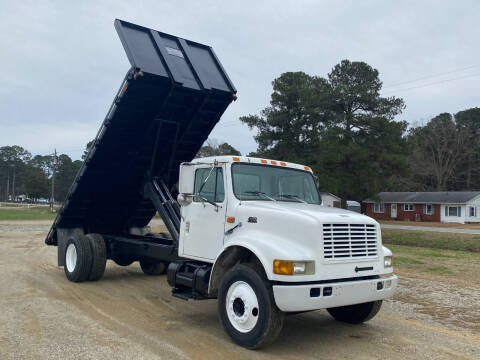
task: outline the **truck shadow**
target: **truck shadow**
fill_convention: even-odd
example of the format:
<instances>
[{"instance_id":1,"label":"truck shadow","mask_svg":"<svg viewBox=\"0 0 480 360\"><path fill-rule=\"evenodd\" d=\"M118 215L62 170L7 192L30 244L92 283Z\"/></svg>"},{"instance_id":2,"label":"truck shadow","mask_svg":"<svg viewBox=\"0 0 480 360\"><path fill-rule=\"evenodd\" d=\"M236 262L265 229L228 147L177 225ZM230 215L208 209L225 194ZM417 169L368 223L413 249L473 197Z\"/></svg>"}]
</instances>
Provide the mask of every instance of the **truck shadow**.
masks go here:
<instances>
[{"instance_id":1,"label":"truck shadow","mask_svg":"<svg viewBox=\"0 0 480 360\"><path fill-rule=\"evenodd\" d=\"M339 344L347 348L354 343L363 342L372 342L379 334L375 326L369 323L357 325L344 324L336 321L325 310L286 316L284 326L282 332L276 342L261 351L275 355L280 355L284 356L287 354L293 356L298 355L301 350L301 354L308 354L310 350L312 355L320 353L328 358L331 356L338 356L339 350Z\"/></svg>"}]
</instances>

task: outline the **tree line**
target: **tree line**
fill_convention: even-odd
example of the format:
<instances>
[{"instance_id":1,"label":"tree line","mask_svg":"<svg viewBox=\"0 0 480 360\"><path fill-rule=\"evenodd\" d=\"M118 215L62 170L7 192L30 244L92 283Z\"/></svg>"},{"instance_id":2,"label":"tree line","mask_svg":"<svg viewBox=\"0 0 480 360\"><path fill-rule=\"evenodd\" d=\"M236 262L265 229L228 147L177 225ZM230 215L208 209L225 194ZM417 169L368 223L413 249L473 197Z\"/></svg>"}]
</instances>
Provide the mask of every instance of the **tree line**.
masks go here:
<instances>
[{"instance_id":1,"label":"tree line","mask_svg":"<svg viewBox=\"0 0 480 360\"><path fill-rule=\"evenodd\" d=\"M82 161L78 160L73 161L67 154L57 154L55 166L54 163L55 158L53 154L32 156L32 153L20 146L15 145L0 147L0 201L16 200L19 195L27 195L30 200L51 199L51 183L55 167L54 193L56 201L62 201L66 196L70 186L74 180L75 176L82 164Z\"/></svg>"},{"instance_id":2,"label":"tree line","mask_svg":"<svg viewBox=\"0 0 480 360\"><path fill-rule=\"evenodd\" d=\"M254 137L258 149L249 155L310 165L318 178L319 189L339 195L344 200L349 199L361 201L381 191L430 191L453 190L480 190L480 108L466 109L455 114L441 113L424 124L409 127L407 122L396 120L405 108L404 100L396 96L381 97L382 84L378 70L365 63L343 60L325 77L310 75L303 72L287 72L274 79L270 103L258 114L244 116L239 119L257 132ZM19 146L5 146L0 148L0 200L5 200L13 195L26 194L32 198L49 198L53 167L53 154L32 156L30 152ZM60 154L57 159L55 174L55 199L62 202L82 163L81 159L73 161L67 154ZM223 155L240 155L239 151L229 144L210 139L199 151L196 157ZM87 144L82 160L86 155L93 142Z\"/></svg>"},{"instance_id":3,"label":"tree line","mask_svg":"<svg viewBox=\"0 0 480 360\"><path fill-rule=\"evenodd\" d=\"M273 89L269 106L265 107L259 114L240 117L241 121L256 131L255 139L258 145L257 151L249 155L309 164L317 175L320 189L339 195L343 200L350 199L361 201L382 191L480 190L480 108L473 108L453 114L439 114L423 125L409 128L407 122L395 120L405 108L404 100L394 96L382 97L380 93L383 85L378 71L366 63L343 60L324 78L300 72L286 72L272 82Z\"/></svg>"}]
</instances>

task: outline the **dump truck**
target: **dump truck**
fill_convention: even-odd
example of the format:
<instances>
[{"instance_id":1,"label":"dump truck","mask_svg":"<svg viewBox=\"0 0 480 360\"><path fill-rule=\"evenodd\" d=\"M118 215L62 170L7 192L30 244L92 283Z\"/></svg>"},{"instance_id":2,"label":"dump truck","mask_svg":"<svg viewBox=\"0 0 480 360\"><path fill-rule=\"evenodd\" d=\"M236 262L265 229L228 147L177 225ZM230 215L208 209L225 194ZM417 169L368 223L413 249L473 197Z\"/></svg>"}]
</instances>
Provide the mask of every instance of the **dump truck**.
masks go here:
<instances>
[{"instance_id":1,"label":"dump truck","mask_svg":"<svg viewBox=\"0 0 480 360\"><path fill-rule=\"evenodd\" d=\"M124 267L138 261L145 275L166 275L174 297L186 300L218 299L218 312L225 331L238 344L252 350L274 341L281 331L285 315L325 308L338 321L356 324L370 320L379 310L383 300L393 295L398 281L392 270L392 252L382 245L380 225L371 218L346 210L323 206L312 170L308 166L277 160L239 156L223 156L195 159L196 154L231 102L237 99L235 88L211 47L120 20L115 20L115 27L131 64L93 143L46 238L46 244L58 247L58 265L63 267L67 279L74 282L99 280L104 273L108 259ZM157 213L164 223L166 232L153 234L148 224Z\"/></svg>"}]
</instances>

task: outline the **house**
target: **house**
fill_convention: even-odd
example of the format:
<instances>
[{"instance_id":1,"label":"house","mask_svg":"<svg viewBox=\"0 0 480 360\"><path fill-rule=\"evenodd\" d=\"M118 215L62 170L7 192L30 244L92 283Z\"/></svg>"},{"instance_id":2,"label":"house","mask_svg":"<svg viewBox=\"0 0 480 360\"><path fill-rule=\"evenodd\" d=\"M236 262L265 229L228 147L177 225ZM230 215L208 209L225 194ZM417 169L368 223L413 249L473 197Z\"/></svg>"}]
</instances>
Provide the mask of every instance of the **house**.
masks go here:
<instances>
[{"instance_id":1,"label":"house","mask_svg":"<svg viewBox=\"0 0 480 360\"><path fill-rule=\"evenodd\" d=\"M331 207L335 207L340 208L341 206L341 198L340 198L337 196L327 192L321 192L320 195L321 195L322 205L324 206Z\"/></svg>"},{"instance_id":2,"label":"house","mask_svg":"<svg viewBox=\"0 0 480 360\"><path fill-rule=\"evenodd\" d=\"M424 221L441 222L450 222L461 223L480 222L480 191L450 191L446 192L381 192L374 198L367 199L363 202L366 204L366 215L378 220Z\"/></svg>"}]
</instances>

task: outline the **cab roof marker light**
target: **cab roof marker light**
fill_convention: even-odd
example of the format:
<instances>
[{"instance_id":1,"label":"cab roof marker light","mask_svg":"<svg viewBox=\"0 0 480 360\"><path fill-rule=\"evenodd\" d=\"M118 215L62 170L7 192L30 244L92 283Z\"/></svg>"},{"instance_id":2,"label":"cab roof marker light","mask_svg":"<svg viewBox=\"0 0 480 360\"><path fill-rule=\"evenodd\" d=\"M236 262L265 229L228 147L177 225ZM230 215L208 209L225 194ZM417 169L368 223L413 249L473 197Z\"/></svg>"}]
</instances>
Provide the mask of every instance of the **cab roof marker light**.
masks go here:
<instances>
[{"instance_id":1,"label":"cab roof marker light","mask_svg":"<svg viewBox=\"0 0 480 360\"><path fill-rule=\"evenodd\" d=\"M304 166L304 169L308 171L312 170L309 168L311 167L306 166Z\"/></svg>"},{"instance_id":2,"label":"cab roof marker light","mask_svg":"<svg viewBox=\"0 0 480 360\"><path fill-rule=\"evenodd\" d=\"M268 161L264 159L259 160L262 162L260 163L267 164L268 162Z\"/></svg>"},{"instance_id":3,"label":"cab roof marker light","mask_svg":"<svg viewBox=\"0 0 480 360\"><path fill-rule=\"evenodd\" d=\"M233 157L233 161L237 162L240 161L240 157Z\"/></svg>"},{"instance_id":4,"label":"cab roof marker light","mask_svg":"<svg viewBox=\"0 0 480 360\"><path fill-rule=\"evenodd\" d=\"M284 162L280 162L280 165L282 166L286 166L288 165Z\"/></svg>"},{"instance_id":5,"label":"cab roof marker light","mask_svg":"<svg viewBox=\"0 0 480 360\"><path fill-rule=\"evenodd\" d=\"M277 161L273 160L271 160L271 164L273 165L277 165Z\"/></svg>"}]
</instances>

